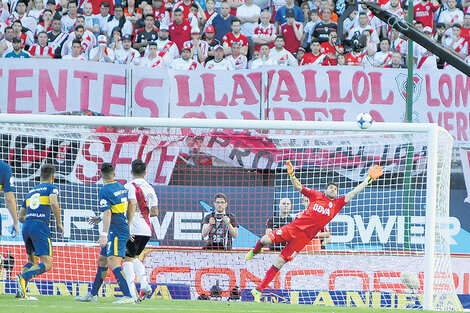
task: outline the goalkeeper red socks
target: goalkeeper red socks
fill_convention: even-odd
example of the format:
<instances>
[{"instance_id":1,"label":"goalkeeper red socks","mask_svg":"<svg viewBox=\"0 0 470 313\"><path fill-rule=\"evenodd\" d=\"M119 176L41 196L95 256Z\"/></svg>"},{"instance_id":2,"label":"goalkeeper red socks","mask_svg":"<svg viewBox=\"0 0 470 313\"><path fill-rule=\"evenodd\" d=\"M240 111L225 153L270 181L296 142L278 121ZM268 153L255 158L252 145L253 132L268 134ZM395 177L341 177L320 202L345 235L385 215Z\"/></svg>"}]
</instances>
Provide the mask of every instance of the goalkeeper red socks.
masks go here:
<instances>
[{"instance_id":1,"label":"goalkeeper red socks","mask_svg":"<svg viewBox=\"0 0 470 313\"><path fill-rule=\"evenodd\" d=\"M273 265L267 272L265 277L261 284L257 287L258 290L262 292L267 286L274 278L277 274L279 271L280 270Z\"/></svg>"},{"instance_id":2,"label":"goalkeeper red socks","mask_svg":"<svg viewBox=\"0 0 470 313\"><path fill-rule=\"evenodd\" d=\"M263 246L260 241L261 241L261 239L259 240L258 241L253 249L253 252L256 254L260 253Z\"/></svg>"}]
</instances>

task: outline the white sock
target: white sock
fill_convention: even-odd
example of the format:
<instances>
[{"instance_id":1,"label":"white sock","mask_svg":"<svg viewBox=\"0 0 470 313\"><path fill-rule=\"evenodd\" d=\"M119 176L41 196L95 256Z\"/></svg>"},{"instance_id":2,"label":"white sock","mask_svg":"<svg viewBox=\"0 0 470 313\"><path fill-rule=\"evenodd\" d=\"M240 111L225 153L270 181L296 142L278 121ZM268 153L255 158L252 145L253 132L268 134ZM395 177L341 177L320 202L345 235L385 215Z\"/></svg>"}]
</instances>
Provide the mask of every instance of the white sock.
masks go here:
<instances>
[{"instance_id":1,"label":"white sock","mask_svg":"<svg viewBox=\"0 0 470 313\"><path fill-rule=\"evenodd\" d=\"M132 297L135 299L137 298L136 294L135 281L135 273L133 268L133 264L134 263L126 261L128 262L123 262L123 269L126 276L126 280Z\"/></svg>"},{"instance_id":2,"label":"white sock","mask_svg":"<svg viewBox=\"0 0 470 313\"><path fill-rule=\"evenodd\" d=\"M145 268L143 264L138 258L134 259L134 267L135 273L136 273L141 285L141 290L147 290L151 288L148 283L147 278L145 271Z\"/></svg>"}]
</instances>

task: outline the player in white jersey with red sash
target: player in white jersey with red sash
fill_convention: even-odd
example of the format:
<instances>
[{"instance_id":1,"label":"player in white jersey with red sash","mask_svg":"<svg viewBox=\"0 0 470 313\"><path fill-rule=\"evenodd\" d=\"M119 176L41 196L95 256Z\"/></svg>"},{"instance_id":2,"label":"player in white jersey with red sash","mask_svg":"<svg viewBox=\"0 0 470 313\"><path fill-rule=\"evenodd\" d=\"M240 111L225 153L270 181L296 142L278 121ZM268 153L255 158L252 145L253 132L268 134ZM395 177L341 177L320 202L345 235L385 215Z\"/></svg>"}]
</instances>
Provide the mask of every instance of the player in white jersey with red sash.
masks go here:
<instances>
[{"instance_id":1,"label":"player in white jersey with red sash","mask_svg":"<svg viewBox=\"0 0 470 313\"><path fill-rule=\"evenodd\" d=\"M128 197L129 201L136 200L136 209L130 230L131 239L127 242L126 249L126 257L123 263L123 267L126 278L132 297L138 301L143 301L150 295L152 291L145 273L145 269L139 257L149 240L152 234L151 224L150 219L157 218L158 212L158 199L154 189L149 183L144 180L146 173L146 165L141 159L137 159L132 162L132 178L134 179L123 186L128 190ZM136 296L134 282L136 273L141 285L139 297Z\"/></svg>"}]
</instances>

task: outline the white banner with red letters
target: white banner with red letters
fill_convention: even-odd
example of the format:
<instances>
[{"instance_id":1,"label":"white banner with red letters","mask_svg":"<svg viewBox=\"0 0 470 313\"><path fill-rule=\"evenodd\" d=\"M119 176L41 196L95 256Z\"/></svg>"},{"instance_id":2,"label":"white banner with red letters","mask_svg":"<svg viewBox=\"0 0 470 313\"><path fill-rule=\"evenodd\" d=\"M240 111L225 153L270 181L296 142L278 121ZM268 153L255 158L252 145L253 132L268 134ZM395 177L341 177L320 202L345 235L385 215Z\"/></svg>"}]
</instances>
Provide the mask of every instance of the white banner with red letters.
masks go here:
<instances>
[{"instance_id":1,"label":"white banner with red letters","mask_svg":"<svg viewBox=\"0 0 470 313\"><path fill-rule=\"evenodd\" d=\"M87 109L107 115L125 115L153 117L185 117L235 119L258 119L330 121L352 121L360 112L370 112L376 121L397 122L405 120L407 69L384 69L353 67L267 67L262 70L210 71L204 69L192 71L160 70L111 64L84 62L69 60L17 60L5 59L0 66L0 88L6 92L0 93L0 113L42 113L53 114ZM459 143L468 143L470 139L470 78L457 71L451 70L417 71L414 75L413 121L418 122L434 122L447 129Z\"/></svg>"},{"instance_id":2,"label":"white banner with red letters","mask_svg":"<svg viewBox=\"0 0 470 313\"><path fill-rule=\"evenodd\" d=\"M298 254L292 262L288 262L267 288L302 290L321 290L340 291L345 290L381 292L390 291L401 293L409 291L399 277L402 272L411 272L418 276L420 283L419 292L423 292L424 280L424 256L403 255L399 256L344 253L340 254L328 253ZM152 283L178 283L191 285L191 299L196 299L201 293L210 294L210 288L218 283L223 292L222 296L227 297L232 289L237 286L241 288L254 288L261 283L267 271L278 254L272 253L259 254L247 262L244 258L245 252L220 252L160 250L148 251L143 262L148 276ZM469 272L470 259L461 257L452 257L451 264L454 281L457 293L468 294L470 289ZM437 275L443 275L447 268L436 268ZM450 287L441 283L437 288L444 289Z\"/></svg>"}]
</instances>

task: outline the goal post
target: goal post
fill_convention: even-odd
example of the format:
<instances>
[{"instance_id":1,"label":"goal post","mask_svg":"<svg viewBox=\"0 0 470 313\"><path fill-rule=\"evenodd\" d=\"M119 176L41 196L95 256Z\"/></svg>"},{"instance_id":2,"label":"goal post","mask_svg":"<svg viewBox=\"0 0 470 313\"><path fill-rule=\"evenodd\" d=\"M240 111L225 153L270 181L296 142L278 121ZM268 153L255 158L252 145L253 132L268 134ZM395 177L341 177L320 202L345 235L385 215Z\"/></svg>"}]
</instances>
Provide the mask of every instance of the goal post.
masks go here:
<instances>
[{"instance_id":1,"label":"goal post","mask_svg":"<svg viewBox=\"0 0 470 313\"><path fill-rule=\"evenodd\" d=\"M36 278L39 284L29 286L43 294L51 294L49 283L62 294L79 295L90 286L96 270L98 227L86 224L88 217L98 213L99 165L103 162L112 162L116 169L116 181L125 182L130 179L130 162L137 157L148 163L147 179L157 191L160 213L143 263L152 283L175 285L170 294L173 299L187 294L176 285L187 285L191 300L220 282L224 297L236 286L246 290L256 287L279 252L263 253L244 264L243 256L265 232L267 218L278 215L280 199L289 198L292 203L289 214L292 218L303 210L301 194L294 190L285 169L285 161L291 159L300 182L308 188L323 191L327 182L338 182L341 197L366 177L369 166L380 164L385 173L348 204L329 224L330 242L324 246L322 239L315 239L282 269L266 294L264 299L285 299L290 303L325 304L398 308L411 307L429 310L461 310L457 296L450 255L449 197L452 138L448 132L434 124L375 123L364 131L351 122L327 122L190 119L11 114L0 114L0 159L10 163L15 177L18 207L29 189L38 183L38 170L43 163L53 163L59 171L56 176L66 236L60 237L53 222L51 227L55 258L53 270ZM217 191L227 194L228 209L238 219L238 234L230 251L209 251L202 248L206 240L200 233L205 216L214 212L213 196ZM10 217L0 194L0 206L3 222L0 255L12 254L15 260L12 273L17 274L26 259L22 239L10 237ZM4 267L3 276L7 292L12 292L14 283ZM111 295L114 278L108 276L102 295ZM216 259L218 267L211 264ZM242 299L249 300L245 293Z\"/></svg>"}]
</instances>

